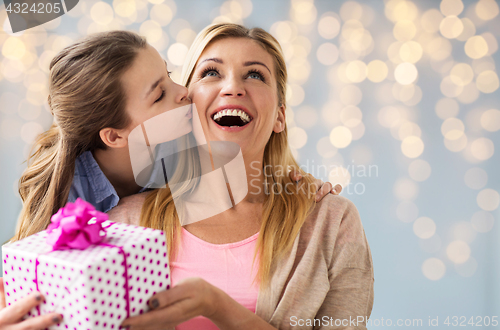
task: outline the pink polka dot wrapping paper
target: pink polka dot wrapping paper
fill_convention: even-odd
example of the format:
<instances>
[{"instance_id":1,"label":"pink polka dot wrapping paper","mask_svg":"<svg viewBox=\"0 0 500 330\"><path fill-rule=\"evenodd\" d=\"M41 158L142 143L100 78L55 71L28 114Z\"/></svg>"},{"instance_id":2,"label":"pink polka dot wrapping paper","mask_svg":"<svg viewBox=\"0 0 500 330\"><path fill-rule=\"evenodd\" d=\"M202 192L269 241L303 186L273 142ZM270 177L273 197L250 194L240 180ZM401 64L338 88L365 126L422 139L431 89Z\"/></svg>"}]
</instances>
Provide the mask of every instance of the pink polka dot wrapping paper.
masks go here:
<instances>
[{"instance_id":1,"label":"pink polka dot wrapping paper","mask_svg":"<svg viewBox=\"0 0 500 330\"><path fill-rule=\"evenodd\" d=\"M129 312L132 317L148 311L148 299L156 293L170 288L170 272L164 232L158 230L119 223L112 223L107 229L107 235L101 245L94 245L84 250L73 250L52 251L52 247L46 244L47 232L43 231L16 242L5 244L2 249L6 301L9 305L35 290L37 281L39 291L45 295L45 302L30 311L28 315L32 317L52 312L63 314L63 322L49 329L119 329L120 324L127 318L127 294L123 251L126 256Z\"/></svg>"}]
</instances>

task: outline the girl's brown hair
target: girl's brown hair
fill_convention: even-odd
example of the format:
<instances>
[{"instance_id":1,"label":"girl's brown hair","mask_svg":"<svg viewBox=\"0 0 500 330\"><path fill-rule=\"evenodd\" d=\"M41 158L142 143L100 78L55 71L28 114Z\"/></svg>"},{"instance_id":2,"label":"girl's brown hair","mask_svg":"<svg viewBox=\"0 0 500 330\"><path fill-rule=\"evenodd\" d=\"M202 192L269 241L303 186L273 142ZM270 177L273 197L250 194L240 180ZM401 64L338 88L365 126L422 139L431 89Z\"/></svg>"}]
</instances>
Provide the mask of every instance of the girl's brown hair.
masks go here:
<instances>
[{"instance_id":1,"label":"girl's brown hair","mask_svg":"<svg viewBox=\"0 0 500 330\"><path fill-rule=\"evenodd\" d=\"M12 240L18 240L47 228L52 214L66 204L74 174L76 158L84 152L107 148L99 136L99 130L107 127L124 128L131 122L125 111L125 96L120 80L124 72L131 66L139 51L147 46L146 39L132 32L122 31L110 31L91 35L64 49L54 57L50 64L49 89L48 103L55 120L51 128L39 136L30 153L27 167L19 181L19 192L23 202L23 206L18 222L16 234Z\"/></svg>"}]
</instances>

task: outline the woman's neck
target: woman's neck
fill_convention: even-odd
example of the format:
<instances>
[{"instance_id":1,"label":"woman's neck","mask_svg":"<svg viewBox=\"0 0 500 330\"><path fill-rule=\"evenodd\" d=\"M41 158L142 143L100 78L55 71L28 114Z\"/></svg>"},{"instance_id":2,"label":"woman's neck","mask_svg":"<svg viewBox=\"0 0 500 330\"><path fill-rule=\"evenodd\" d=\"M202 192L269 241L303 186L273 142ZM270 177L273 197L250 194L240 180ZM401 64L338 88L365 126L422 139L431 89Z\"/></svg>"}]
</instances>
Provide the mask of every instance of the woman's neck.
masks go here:
<instances>
[{"instance_id":1,"label":"woman's neck","mask_svg":"<svg viewBox=\"0 0 500 330\"><path fill-rule=\"evenodd\" d=\"M101 170L113 186L120 198L121 198L135 194L139 192L141 188L135 181L129 155L128 148L107 148L106 150L98 149L93 151L93 155Z\"/></svg>"}]
</instances>

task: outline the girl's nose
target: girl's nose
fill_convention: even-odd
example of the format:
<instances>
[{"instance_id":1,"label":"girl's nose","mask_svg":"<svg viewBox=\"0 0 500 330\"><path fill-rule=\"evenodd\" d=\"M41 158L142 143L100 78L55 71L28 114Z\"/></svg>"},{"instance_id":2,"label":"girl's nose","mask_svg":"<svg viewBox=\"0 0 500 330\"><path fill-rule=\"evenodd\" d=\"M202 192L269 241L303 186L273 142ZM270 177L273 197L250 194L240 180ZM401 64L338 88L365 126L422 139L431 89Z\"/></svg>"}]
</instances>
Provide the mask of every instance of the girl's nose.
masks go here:
<instances>
[{"instance_id":1,"label":"girl's nose","mask_svg":"<svg viewBox=\"0 0 500 330\"><path fill-rule=\"evenodd\" d=\"M176 95L175 99L177 103L182 103L186 101L189 101L188 94L188 89L184 86L176 84Z\"/></svg>"}]
</instances>

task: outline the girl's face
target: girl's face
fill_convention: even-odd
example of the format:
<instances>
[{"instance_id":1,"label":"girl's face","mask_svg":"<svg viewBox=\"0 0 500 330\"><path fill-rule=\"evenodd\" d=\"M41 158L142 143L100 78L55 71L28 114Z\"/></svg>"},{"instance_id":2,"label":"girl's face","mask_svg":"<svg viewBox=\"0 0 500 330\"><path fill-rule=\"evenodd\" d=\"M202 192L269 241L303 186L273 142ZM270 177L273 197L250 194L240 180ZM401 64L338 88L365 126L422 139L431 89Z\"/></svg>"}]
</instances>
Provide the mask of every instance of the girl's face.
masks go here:
<instances>
[{"instance_id":1,"label":"girl's face","mask_svg":"<svg viewBox=\"0 0 500 330\"><path fill-rule=\"evenodd\" d=\"M266 145L272 132L281 132L284 128L285 119L284 106L278 105L277 87L273 57L261 46L253 40L244 38L225 38L210 44L202 53L194 69L191 83L189 87L190 97L196 105L203 129L208 140L225 141L230 141L238 143L247 159L261 159Z\"/></svg>"},{"instance_id":2,"label":"girl's face","mask_svg":"<svg viewBox=\"0 0 500 330\"><path fill-rule=\"evenodd\" d=\"M131 120L131 124L124 130L129 133L137 126L151 118L170 110L189 105L191 102L187 96L188 92L186 87L175 83L170 78L166 63L154 48L149 45L144 49L140 50L133 64L123 75L121 79L126 97L126 103L125 110ZM190 113L186 116L183 116L177 123L164 123L174 129L178 129L182 127L191 130ZM166 131L170 127L164 127Z\"/></svg>"}]
</instances>

